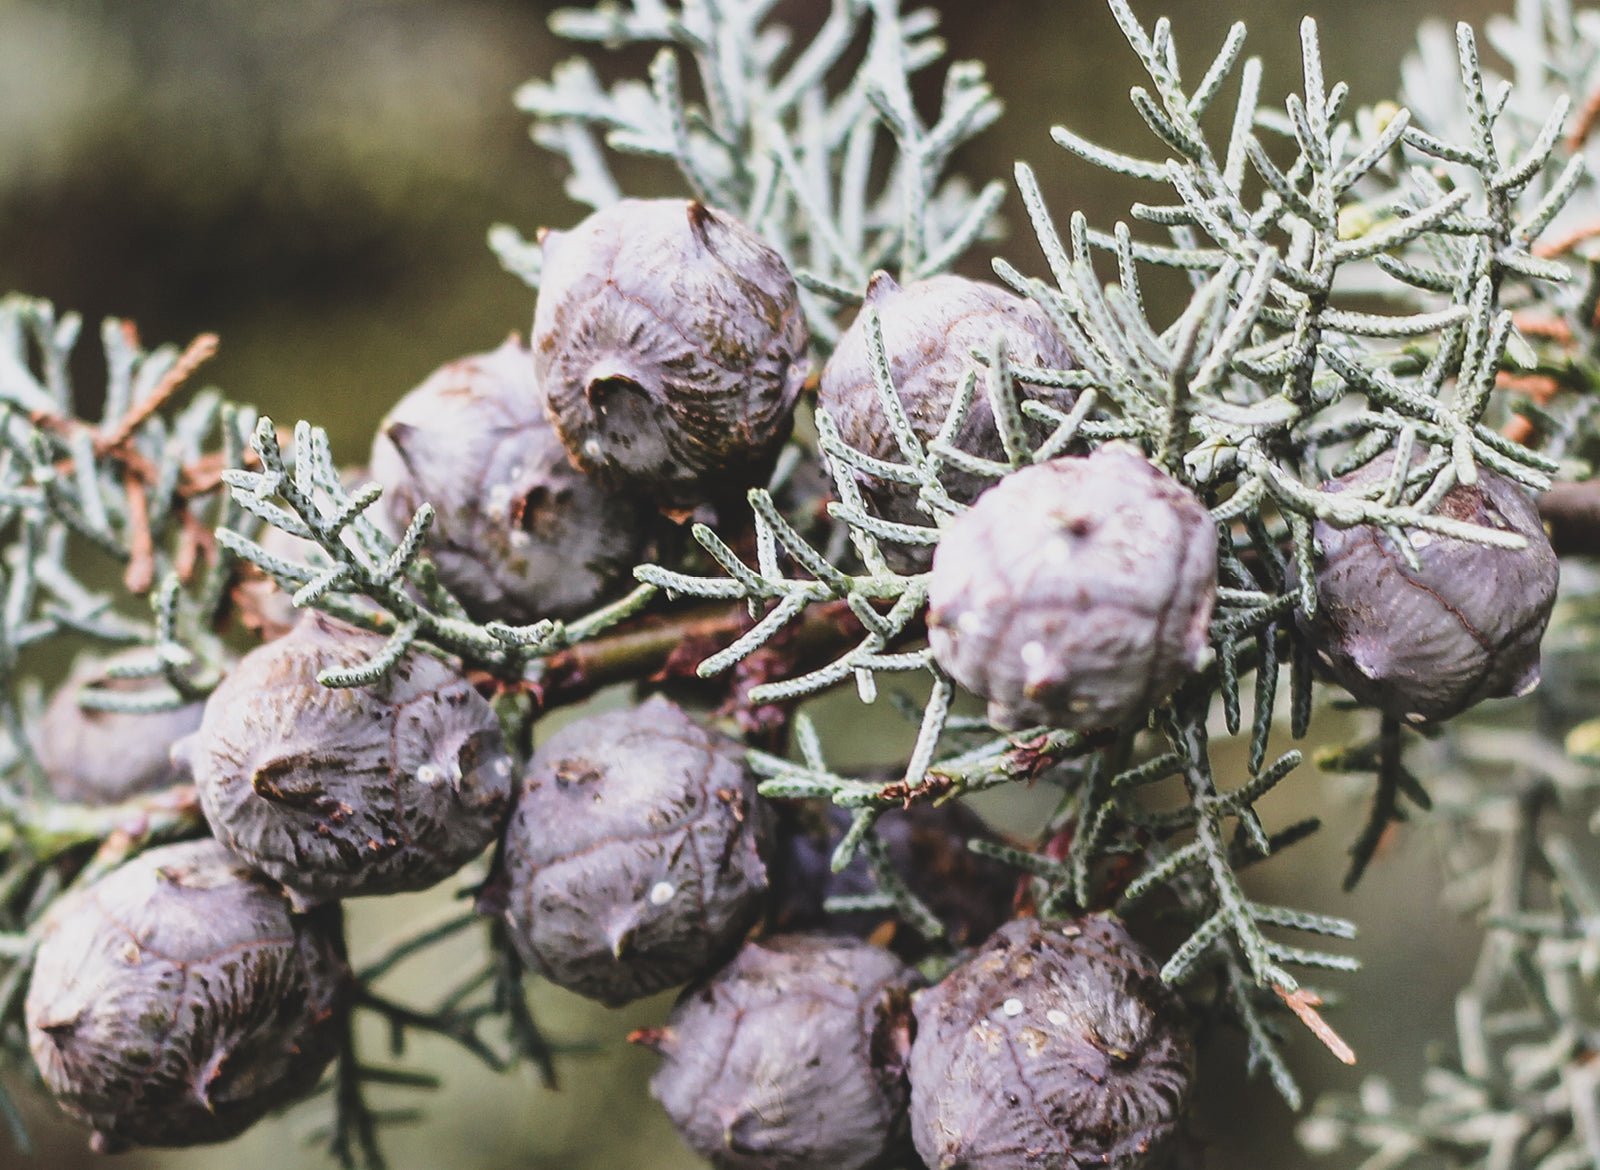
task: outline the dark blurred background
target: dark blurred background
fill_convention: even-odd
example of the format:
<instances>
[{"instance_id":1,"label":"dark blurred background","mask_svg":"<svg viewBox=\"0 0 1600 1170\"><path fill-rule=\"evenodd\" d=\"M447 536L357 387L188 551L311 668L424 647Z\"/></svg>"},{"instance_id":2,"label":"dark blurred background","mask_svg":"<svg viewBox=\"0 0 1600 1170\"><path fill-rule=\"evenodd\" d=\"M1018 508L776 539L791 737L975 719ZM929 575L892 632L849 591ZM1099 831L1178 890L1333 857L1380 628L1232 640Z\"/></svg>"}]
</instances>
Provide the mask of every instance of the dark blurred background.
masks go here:
<instances>
[{"instance_id":1,"label":"dark blurred background","mask_svg":"<svg viewBox=\"0 0 1600 1170\"><path fill-rule=\"evenodd\" d=\"M149 344L218 331L223 347L203 377L283 421L305 416L329 428L341 459L364 460L373 426L393 401L441 362L494 345L531 320L532 293L500 269L483 241L488 224L505 220L525 232L573 223L583 211L562 195L563 162L530 143L511 93L573 51L547 34L548 4L499 0L0 0L0 290L21 289L83 313L91 326L108 314L135 319ZM564 1092L545 1094L527 1074L495 1078L421 1045L410 1056L447 1074L423 1126L389 1141L395 1168L694 1167L643 1090L652 1060L620 1044L627 1029L660 1018L667 999L608 1014L562 992L540 987L537 1003L558 1040L599 1042L600 1053L566 1060ZM1053 146L1048 127L1061 122L1106 144L1139 150L1147 140L1125 97L1143 77L1101 0L943 0L944 30L955 57L984 60L1008 114L960 159L974 181L1008 177L1015 158L1035 165L1061 224L1075 207L1106 227L1149 190L1110 180ZM1351 915L1363 923L1364 976L1345 980L1346 1004L1334 1021L1363 1056L1360 1070L1339 1068L1305 1035L1294 1040L1296 1062L1309 1084L1353 1088L1362 1072L1386 1071L1403 1086L1421 1070L1423 1036L1448 1034L1453 991L1467 971L1474 934L1438 904L1432 861L1419 837L1383 860L1354 897L1336 891L1357 814L1353 792L1340 797L1350 814L1261 873L1272 898ZM1308 12L1320 20L1327 77L1350 81L1355 105L1391 97L1418 22L1432 15L1481 23L1492 3L1256 0L1243 8L1174 1L1134 5L1147 24L1164 11L1173 18L1187 73L1198 78L1234 18L1250 23L1248 50L1266 58L1266 102L1299 85L1299 17ZM1224 1044L1204 1081L1202 1121L1211 1167L1327 1165L1294 1152L1288 1112L1261 1081L1243 1082L1238 1052ZM263 1126L228 1151L122 1157L124 1168L325 1165L299 1141L315 1123L312 1108ZM356 951L450 906L436 895L358 909ZM55 1122L48 1102L31 1101L43 1167L79 1166L83 1136ZM1325 813L1330 783L1306 766L1280 799L1280 824L1314 803ZM1039 266L1032 241L1017 232L993 248L1029 270ZM408 968L409 990L425 1001L445 959ZM789 0L782 7L801 26L821 20L824 0ZM897 747L878 732L863 739L859 763L884 761ZM1026 223L1014 197L1005 210L1013 226ZM1022 815L1021 808L989 807L998 820ZM99 371L88 361L80 368L90 389Z\"/></svg>"}]
</instances>

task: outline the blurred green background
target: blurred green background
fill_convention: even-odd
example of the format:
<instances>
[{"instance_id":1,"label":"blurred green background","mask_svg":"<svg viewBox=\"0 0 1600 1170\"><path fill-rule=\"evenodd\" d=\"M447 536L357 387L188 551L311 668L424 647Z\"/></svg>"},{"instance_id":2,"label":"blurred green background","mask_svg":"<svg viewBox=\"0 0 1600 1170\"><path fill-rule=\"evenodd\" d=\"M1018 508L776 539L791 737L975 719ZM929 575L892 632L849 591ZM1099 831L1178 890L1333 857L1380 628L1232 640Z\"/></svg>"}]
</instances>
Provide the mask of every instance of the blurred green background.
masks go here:
<instances>
[{"instance_id":1,"label":"blurred green background","mask_svg":"<svg viewBox=\"0 0 1600 1170\"><path fill-rule=\"evenodd\" d=\"M562 162L531 144L511 92L570 53L545 31L549 4L495 0L0 0L0 290L20 289L82 312L92 324L108 314L134 318L147 342L186 341L200 331L220 332L223 347L204 378L284 421L306 415L329 429L342 460L364 460L373 426L391 403L441 362L492 346L531 320L532 293L500 270L483 242L488 224L506 220L525 232L573 223L582 212L561 193ZM1362 1071L1386 1071L1403 1087L1421 1070L1423 1038L1449 1034L1453 993L1468 971L1476 934L1439 904L1433 861L1421 836L1402 837L1353 896L1337 892L1346 848L1357 830L1360 795L1305 767L1265 807L1281 825L1315 806L1329 827L1256 875L1269 899L1349 915L1361 922L1365 974L1342 982L1345 1004L1332 1018L1363 1058L1357 1071L1338 1067L1307 1035L1295 1038L1293 1057L1308 1087L1354 1088ZM660 1020L670 996L614 1014L542 985L534 1003L554 1040L599 1046L562 1061L563 1091L551 1095L526 1071L495 1078L439 1046L417 1043L409 1060L446 1076L422 1126L389 1135L395 1169L505 1170L696 1167L645 1093L653 1058L621 1043L629 1029ZM1138 67L1100 0L946 0L938 5L954 56L984 60L1008 115L961 158L973 178L1006 177L1018 157L1036 166L1060 223L1074 207L1107 226L1144 190L1100 175L1053 146L1047 129L1060 121L1106 144L1138 149L1146 139L1125 98ZM1417 22L1431 15L1480 21L1498 5L1258 0L1241 9L1175 1L1134 5L1144 19L1172 15L1188 69L1197 75L1235 17L1251 24L1249 50L1267 59L1267 101L1299 84L1298 18L1309 11L1322 23L1326 75L1349 80L1356 105L1391 97ZM1297 1153L1289 1133L1293 1120L1266 1084L1242 1081L1240 1053L1226 1042L1209 1056L1199 1119L1209 1167L1335 1166ZM302 1140L322 1119L315 1105L263 1126L227 1149L124 1156L126 1170L326 1166ZM371 954L386 938L453 909L443 892L353 907L354 955ZM65 1169L94 1161L47 1101L24 1094L40 1148L33 1165ZM838 764L885 762L908 746L895 719L862 728L845 702L835 716L850 741ZM394 990L423 1002L467 961L447 948L407 967ZM1038 267L1033 243L1017 233L994 248L1028 269ZM822 18L823 0L789 0L780 7L800 26ZM1029 793L984 808L1000 822L1025 820ZM92 359L77 371L90 388L100 375ZM1024 222L1015 198L1005 210L1013 226ZM26 1165L0 1147L0 1166Z\"/></svg>"}]
</instances>

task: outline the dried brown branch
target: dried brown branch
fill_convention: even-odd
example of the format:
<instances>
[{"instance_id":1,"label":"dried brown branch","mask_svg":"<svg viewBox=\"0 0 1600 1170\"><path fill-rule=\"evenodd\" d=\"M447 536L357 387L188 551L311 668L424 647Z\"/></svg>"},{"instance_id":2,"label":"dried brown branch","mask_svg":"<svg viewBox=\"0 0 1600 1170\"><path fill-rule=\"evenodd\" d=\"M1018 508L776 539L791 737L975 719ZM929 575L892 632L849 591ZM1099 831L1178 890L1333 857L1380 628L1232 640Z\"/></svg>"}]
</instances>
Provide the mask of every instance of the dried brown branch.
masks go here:
<instances>
[{"instance_id":1,"label":"dried brown branch","mask_svg":"<svg viewBox=\"0 0 1600 1170\"><path fill-rule=\"evenodd\" d=\"M1320 1015L1315 1009L1322 1004L1321 997L1302 988L1290 993L1277 984L1273 984L1273 989L1302 1022L1330 1051L1339 1061L1352 1066L1358 1061L1355 1052Z\"/></svg>"},{"instance_id":2,"label":"dried brown branch","mask_svg":"<svg viewBox=\"0 0 1600 1170\"><path fill-rule=\"evenodd\" d=\"M1538 405L1543 406L1549 403L1560 389L1560 385L1554 378L1544 374L1530 374L1518 375L1502 370L1496 377L1496 388L1524 394ZM1502 433L1514 442L1528 444L1536 437L1537 429L1533 421L1524 415L1514 415L1502 429Z\"/></svg>"},{"instance_id":3,"label":"dried brown branch","mask_svg":"<svg viewBox=\"0 0 1600 1170\"><path fill-rule=\"evenodd\" d=\"M104 454L124 447L143 423L164 405L200 364L215 354L218 346L218 337L213 334L202 334L195 339L167 372L149 395L130 409L110 433L99 437L96 446L99 453Z\"/></svg>"},{"instance_id":4,"label":"dried brown branch","mask_svg":"<svg viewBox=\"0 0 1600 1170\"><path fill-rule=\"evenodd\" d=\"M1540 258L1552 258L1559 257L1579 244L1600 234L1600 220L1595 220L1584 224L1562 236L1534 244L1531 249L1533 255Z\"/></svg>"},{"instance_id":5,"label":"dried brown branch","mask_svg":"<svg viewBox=\"0 0 1600 1170\"><path fill-rule=\"evenodd\" d=\"M572 704L611 684L641 680L656 682L694 679L696 664L735 641L753 624L743 601L705 605L670 613L646 615L627 622L608 633L554 653L546 659L536 683L528 686L545 710ZM811 606L772 647L784 664L763 659L758 673L763 677L804 672L829 660L862 638L863 630L844 602L823 602ZM481 673L473 676L480 686L496 685L489 675ZM920 628L908 631L903 641L910 642L920 635ZM749 680L734 679L735 685L748 689Z\"/></svg>"},{"instance_id":6,"label":"dried brown branch","mask_svg":"<svg viewBox=\"0 0 1600 1170\"><path fill-rule=\"evenodd\" d=\"M139 477L131 474L125 478L129 535L129 558L123 578L125 588L134 595L145 595L153 586L156 570L153 539L150 526L148 503L144 484Z\"/></svg>"},{"instance_id":7,"label":"dried brown branch","mask_svg":"<svg viewBox=\"0 0 1600 1170\"><path fill-rule=\"evenodd\" d=\"M1584 101L1565 140L1566 150L1573 152L1580 152L1600 113L1600 88L1596 88Z\"/></svg>"},{"instance_id":8,"label":"dried brown branch","mask_svg":"<svg viewBox=\"0 0 1600 1170\"><path fill-rule=\"evenodd\" d=\"M1574 338L1570 324L1562 317L1544 317L1524 312L1513 314L1514 326L1525 336L1546 338L1562 346L1569 346L1573 344Z\"/></svg>"}]
</instances>

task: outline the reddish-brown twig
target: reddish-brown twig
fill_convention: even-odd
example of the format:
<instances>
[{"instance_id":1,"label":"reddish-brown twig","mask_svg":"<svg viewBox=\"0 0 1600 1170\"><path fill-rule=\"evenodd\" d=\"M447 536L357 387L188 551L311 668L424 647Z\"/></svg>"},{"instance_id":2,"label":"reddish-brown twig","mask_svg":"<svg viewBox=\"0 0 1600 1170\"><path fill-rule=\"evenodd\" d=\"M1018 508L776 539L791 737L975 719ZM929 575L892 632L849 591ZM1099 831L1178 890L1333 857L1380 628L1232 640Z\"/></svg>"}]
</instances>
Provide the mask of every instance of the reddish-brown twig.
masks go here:
<instances>
[{"instance_id":1,"label":"reddish-brown twig","mask_svg":"<svg viewBox=\"0 0 1600 1170\"><path fill-rule=\"evenodd\" d=\"M1302 1022L1330 1051L1340 1061L1348 1065L1354 1065L1357 1060L1355 1052L1314 1009L1322 1004L1321 998L1303 988L1291 993L1278 984L1273 984L1273 989Z\"/></svg>"},{"instance_id":2,"label":"reddish-brown twig","mask_svg":"<svg viewBox=\"0 0 1600 1170\"><path fill-rule=\"evenodd\" d=\"M1536 257L1545 258L1554 258L1563 254L1577 245L1600 234L1600 220L1594 220L1570 231L1565 235L1552 240L1542 241L1534 245L1531 250Z\"/></svg>"},{"instance_id":3,"label":"reddish-brown twig","mask_svg":"<svg viewBox=\"0 0 1600 1170\"><path fill-rule=\"evenodd\" d=\"M1580 109L1571 129L1565 139L1565 146L1569 151L1576 152L1581 149L1587 137L1600 115L1600 87L1597 87L1588 97Z\"/></svg>"},{"instance_id":4,"label":"reddish-brown twig","mask_svg":"<svg viewBox=\"0 0 1600 1170\"><path fill-rule=\"evenodd\" d=\"M125 476L124 485L127 502L129 559L124 573L124 586L133 595L143 595L153 587L156 570L153 539L150 526L147 497L144 484L137 475Z\"/></svg>"},{"instance_id":5,"label":"reddish-brown twig","mask_svg":"<svg viewBox=\"0 0 1600 1170\"><path fill-rule=\"evenodd\" d=\"M1570 326L1563 318L1535 316L1527 313L1514 313L1513 322L1517 330L1526 336L1546 338L1564 346L1570 346L1574 340Z\"/></svg>"},{"instance_id":6,"label":"reddish-brown twig","mask_svg":"<svg viewBox=\"0 0 1600 1170\"><path fill-rule=\"evenodd\" d=\"M143 423L166 403L198 366L215 354L218 346L218 337L213 334L202 334L194 340L166 373L151 393L138 403L134 404L110 432L98 437L96 444L97 451L102 454L123 447Z\"/></svg>"},{"instance_id":7,"label":"reddish-brown twig","mask_svg":"<svg viewBox=\"0 0 1600 1170\"><path fill-rule=\"evenodd\" d=\"M1524 393L1540 406L1548 405L1560 388L1559 383L1549 375L1535 374L1518 375L1503 370L1496 375L1496 388ZM1515 442L1527 444L1535 437L1536 429L1532 420L1523 415L1516 415L1507 422L1502 429L1503 434Z\"/></svg>"}]
</instances>

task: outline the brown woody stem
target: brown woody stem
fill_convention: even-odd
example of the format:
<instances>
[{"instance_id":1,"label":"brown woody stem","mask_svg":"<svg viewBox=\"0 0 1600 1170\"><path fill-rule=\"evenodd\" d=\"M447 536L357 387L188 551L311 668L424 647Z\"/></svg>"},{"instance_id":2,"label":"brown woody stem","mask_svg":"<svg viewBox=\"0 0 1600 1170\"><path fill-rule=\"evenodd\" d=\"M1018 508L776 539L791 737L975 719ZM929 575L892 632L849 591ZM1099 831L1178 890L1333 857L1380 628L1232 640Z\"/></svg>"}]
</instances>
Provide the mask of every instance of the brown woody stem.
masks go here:
<instances>
[{"instance_id":1,"label":"brown woody stem","mask_svg":"<svg viewBox=\"0 0 1600 1170\"><path fill-rule=\"evenodd\" d=\"M546 709L574 703L610 684L634 680L662 681L669 678L693 678L696 664L734 641L753 625L744 601L700 607L674 614L647 616L549 656L539 682L539 698ZM783 636L783 649L798 669L804 670L845 650L862 636L861 628L843 602L827 602L809 606Z\"/></svg>"},{"instance_id":2,"label":"brown woody stem","mask_svg":"<svg viewBox=\"0 0 1600 1170\"><path fill-rule=\"evenodd\" d=\"M1541 496L1538 503L1540 513L1550 530L1552 544L1557 554L1563 556L1600 556L1600 479L1576 483L1557 483Z\"/></svg>"}]
</instances>

